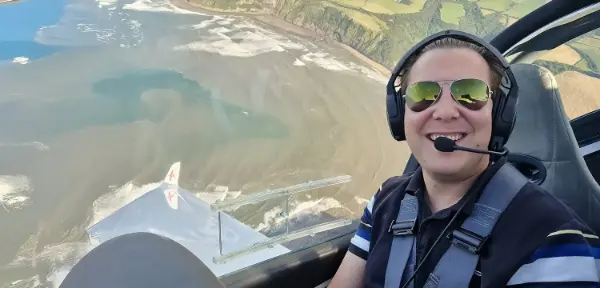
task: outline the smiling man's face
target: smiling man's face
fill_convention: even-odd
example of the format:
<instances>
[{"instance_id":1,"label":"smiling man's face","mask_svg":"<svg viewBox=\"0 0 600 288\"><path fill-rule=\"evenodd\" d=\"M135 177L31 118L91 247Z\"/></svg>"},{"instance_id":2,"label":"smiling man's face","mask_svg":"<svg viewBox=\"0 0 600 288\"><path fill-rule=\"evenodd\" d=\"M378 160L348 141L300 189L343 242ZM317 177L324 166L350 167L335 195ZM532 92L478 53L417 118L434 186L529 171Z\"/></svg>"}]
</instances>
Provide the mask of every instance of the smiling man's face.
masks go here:
<instances>
[{"instance_id":1,"label":"smiling man's face","mask_svg":"<svg viewBox=\"0 0 600 288\"><path fill-rule=\"evenodd\" d=\"M425 110L416 112L405 106L405 130L407 142L412 152L423 168L428 173L450 178L473 175L482 166L487 166L488 156L461 151L447 152L439 152L434 146L433 140L437 137L444 136L456 140L456 145L480 149L487 149L490 140L492 128L492 110L493 104L490 98L480 110L471 110L455 101L450 92L450 85L454 80L465 79L479 79L490 85L491 81L491 73L489 65L477 52L467 48L437 48L424 53L413 65L408 76L408 85L422 81L433 81L443 84L440 98Z\"/></svg>"}]
</instances>

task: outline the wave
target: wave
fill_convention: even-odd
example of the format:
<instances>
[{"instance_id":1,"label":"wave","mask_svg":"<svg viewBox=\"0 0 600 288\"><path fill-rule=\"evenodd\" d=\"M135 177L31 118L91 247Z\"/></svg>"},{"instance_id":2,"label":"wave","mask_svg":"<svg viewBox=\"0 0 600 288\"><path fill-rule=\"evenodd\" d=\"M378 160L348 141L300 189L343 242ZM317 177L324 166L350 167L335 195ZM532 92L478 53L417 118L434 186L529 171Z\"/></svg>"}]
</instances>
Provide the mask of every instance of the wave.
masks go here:
<instances>
[{"instance_id":1,"label":"wave","mask_svg":"<svg viewBox=\"0 0 600 288\"><path fill-rule=\"evenodd\" d=\"M305 66L306 64L300 60L296 58L294 62L294 65L297 66Z\"/></svg>"},{"instance_id":2,"label":"wave","mask_svg":"<svg viewBox=\"0 0 600 288\"><path fill-rule=\"evenodd\" d=\"M119 0L96 0L97 3L98 1L98 7L102 8L103 7L107 6L111 6L115 4Z\"/></svg>"},{"instance_id":3,"label":"wave","mask_svg":"<svg viewBox=\"0 0 600 288\"><path fill-rule=\"evenodd\" d=\"M232 57L251 57L270 52L284 52L289 50L302 51L306 53L293 61L295 66L305 66L308 61L322 68L333 71L347 71L360 73L380 83L386 83L387 79L376 70L351 62L340 61L331 55L315 44L293 35L284 36L276 32L252 23L251 20L237 16L214 16L197 24L180 26L179 29L198 31L199 40L174 47L174 51L200 51Z\"/></svg>"},{"instance_id":4,"label":"wave","mask_svg":"<svg viewBox=\"0 0 600 288\"><path fill-rule=\"evenodd\" d=\"M228 33L232 31L232 30L229 29L224 27L216 27L218 28L213 28L209 30L207 30L211 33L217 34L218 33Z\"/></svg>"},{"instance_id":5,"label":"wave","mask_svg":"<svg viewBox=\"0 0 600 288\"><path fill-rule=\"evenodd\" d=\"M142 43L144 37L142 31L140 22L126 11L117 9L118 0L96 0L95 2L84 0L73 0L73 2L65 6L64 12L59 21L55 24L42 27L36 32L35 41L39 43L51 46L92 46L106 44L115 44L121 47L135 47Z\"/></svg>"},{"instance_id":6,"label":"wave","mask_svg":"<svg viewBox=\"0 0 600 288\"><path fill-rule=\"evenodd\" d=\"M96 246L87 242L66 242L57 244L47 245L39 252L35 252L38 246L39 232L30 237L20 248L17 252L14 260L10 263L2 267L2 269L21 268L36 270L41 268L47 271L44 267L48 267L49 273L43 277L36 275L9 283L5 283L1 288L23 288L50 287L47 285L58 288L69 272L75 264Z\"/></svg>"},{"instance_id":7,"label":"wave","mask_svg":"<svg viewBox=\"0 0 600 288\"><path fill-rule=\"evenodd\" d=\"M0 205L7 211L15 210L20 209L29 204L30 204L30 196L29 196L33 189L31 182L29 178L23 175L0 175Z\"/></svg>"},{"instance_id":8,"label":"wave","mask_svg":"<svg viewBox=\"0 0 600 288\"><path fill-rule=\"evenodd\" d=\"M306 66L306 63L310 62L322 68L333 71L344 71L360 73L380 83L386 83L387 79L374 69L351 62L340 61L314 44L294 36L285 36L251 23L250 21L241 17L232 17L214 16L195 25L182 26L178 29L197 30L200 40L174 47L174 51L199 51L234 57L251 57L270 52L284 52L290 50L307 52L294 61L294 66Z\"/></svg>"},{"instance_id":9,"label":"wave","mask_svg":"<svg viewBox=\"0 0 600 288\"><path fill-rule=\"evenodd\" d=\"M387 83L387 79L373 68L368 68L364 66L359 65L352 62L344 62L336 59L335 57L329 56L329 54L324 52L311 52L301 56L301 60L305 62L311 62L325 69L333 71L351 71L361 73L374 80L381 83Z\"/></svg>"},{"instance_id":10,"label":"wave","mask_svg":"<svg viewBox=\"0 0 600 288\"><path fill-rule=\"evenodd\" d=\"M11 282L4 285L0 286L0 288L33 288L40 287L41 285L39 278L40 277L36 275L31 277L14 281Z\"/></svg>"},{"instance_id":11,"label":"wave","mask_svg":"<svg viewBox=\"0 0 600 288\"><path fill-rule=\"evenodd\" d=\"M12 61L12 63L19 64L27 64L29 62L29 58L22 56L20 57L15 57Z\"/></svg>"},{"instance_id":12,"label":"wave","mask_svg":"<svg viewBox=\"0 0 600 288\"><path fill-rule=\"evenodd\" d=\"M219 41L209 42L199 41L190 43L185 45L178 46L173 49L176 51L201 51L218 54L223 56L244 57L250 57L269 52L282 52L286 50L278 45L270 45L270 43L236 43L229 39L217 40Z\"/></svg>"},{"instance_id":13,"label":"wave","mask_svg":"<svg viewBox=\"0 0 600 288\"><path fill-rule=\"evenodd\" d=\"M51 149L49 148L51 147L41 142L36 141L32 142L14 143L0 143L0 148L22 147L31 147L37 150L43 151Z\"/></svg>"},{"instance_id":14,"label":"wave","mask_svg":"<svg viewBox=\"0 0 600 288\"><path fill-rule=\"evenodd\" d=\"M315 224L310 222L320 221L321 216L327 211L331 209L338 208L352 212L335 199L330 197L324 197L316 200L303 201L297 200L290 202L289 207L290 209L287 213L290 220L297 223L302 223L301 225L311 226ZM277 206L264 213L263 222L252 228L257 231L272 230L276 230L282 227L285 223L285 217L282 218L284 211L282 206Z\"/></svg>"},{"instance_id":15,"label":"wave","mask_svg":"<svg viewBox=\"0 0 600 288\"><path fill-rule=\"evenodd\" d=\"M216 15L209 19L205 20L197 24L189 26L184 26L179 28L182 29L190 29L194 30L203 29L208 27L214 24L218 21L222 19L225 19L221 16Z\"/></svg>"},{"instance_id":16,"label":"wave","mask_svg":"<svg viewBox=\"0 0 600 288\"><path fill-rule=\"evenodd\" d=\"M332 57L326 57L330 54L322 52L315 53L308 53L301 56L301 60L307 62L311 62L325 69L335 71L350 71L351 69L349 66L344 64L343 62L339 61Z\"/></svg>"},{"instance_id":17,"label":"wave","mask_svg":"<svg viewBox=\"0 0 600 288\"><path fill-rule=\"evenodd\" d=\"M251 57L270 52L283 52L287 50L303 50L307 49L303 45L277 33L246 23L243 19L233 18L225 18L218 16L205 20L198 24L185 27L183 29L202 30L208 34L200 35L200 40L174 47L174 51L200 51L218 54L223 56L240 57ZM218 27L210 28L215 25Z\"/></svg>"},{"instance_id":18,"label":"wave","mask_svg":"<svg viewBox=\"0 0 600 288\"><path fill-rule=\"evenodd\" d=\"M138 0L133 3L124 5L122 9L131 10L149 12L165 13L184 14L188 14L201 15L205 16L206 14L201 13L187 10L179 8L173 5L169 1L163 0L158 1L146 0Z\"/></svg>"}]
</instances>

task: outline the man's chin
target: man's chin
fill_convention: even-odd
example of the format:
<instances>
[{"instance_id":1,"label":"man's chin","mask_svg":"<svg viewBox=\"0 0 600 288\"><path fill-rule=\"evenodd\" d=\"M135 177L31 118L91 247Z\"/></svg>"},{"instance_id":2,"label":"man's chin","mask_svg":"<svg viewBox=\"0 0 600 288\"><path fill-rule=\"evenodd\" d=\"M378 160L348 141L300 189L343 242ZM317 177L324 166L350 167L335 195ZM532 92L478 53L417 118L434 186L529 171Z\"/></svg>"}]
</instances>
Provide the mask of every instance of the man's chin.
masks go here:
<instances>
[{"instance_id":1,"label":"man's chin","mask_svg":"<svg viewBox=\"0 0 600 288\"><path fill-rule=\"evenodd\" d=\"M430 174L445 178L449 178L449 179L460 176L460 174L464 173L464 169L460 165L452 166L446 164L444 165L431 165L428 167L424 167L422 168Z\"/></svg>"},{"instance_id":2,"label":"man's chin","mask_svg":"<svg viewBox=\"0 0 600 288\"><path fill-rule=\"evenodd\" d=\"M467 157L452 157L452 159L429 159L422 164L422 167L424 171L433 176L434 175L441 178L450 180L455 179L461 179L469 175L477 174L478 167L484 167L483 165L479 165L481 158L475 159Z\"/></svg>"},{"instance_id":3,"label":"man's chin","mask_svg":"<svg viewBox=\"0 0 600 288\"><path fill-rule=\"evenodd\" d=\"M428 173L435 174L442 176L442 175L450 177L455 175L457 176L464 173L465 171L469 169L468 160L463 157L455 157L458 156L467 156L465 155L451 155L454 157L444 157L433 159L428 159L422 164L424 171L425 169Z\"/></svg>"}]
</instances>

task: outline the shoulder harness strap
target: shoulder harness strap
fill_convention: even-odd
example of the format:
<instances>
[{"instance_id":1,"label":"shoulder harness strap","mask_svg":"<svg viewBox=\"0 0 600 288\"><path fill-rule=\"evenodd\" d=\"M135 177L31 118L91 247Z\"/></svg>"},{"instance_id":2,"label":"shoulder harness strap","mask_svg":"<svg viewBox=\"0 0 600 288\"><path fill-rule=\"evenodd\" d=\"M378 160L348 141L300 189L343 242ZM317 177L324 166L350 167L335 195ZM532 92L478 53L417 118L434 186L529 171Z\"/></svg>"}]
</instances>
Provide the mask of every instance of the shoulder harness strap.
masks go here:
<instances>
[{"instance_id":1,"label":"shoulder harness strap","mask_svg":"<svg viewBox=\"0 0 600 288\"><path fill-rule=\"evenodd\" d=\"M480 257L479 253L501 215L528 180L518 170L508 163L505 163L486 185L477 203L471 216L464 221L460 228L453 231L451 238L451 246L442 257L434 270L429 276L424 288L449 288L468 287L473 276Z\"/></svg>"},{"instance_id":2,"label":"shoulder harness strap","mask_svg":"<svg viewBox=\"0 0 600 288\"><path fill-rule=\"evenodd\" d=\"M414 195L405 194L400 207L396 220L391 223L388 229L388 233L392 233L394 237L389 255L386 271L385 283L384 288L399 288L403 278L405 282L414 270L416 262L415 248L416 243L414 234L418 215L418 200Z\"/></svg>"},{"instance_id":3,"label":"shoulder harness strap","mask_svg":"<svg viewBox=\"0 0 600 288\"><path fill-rule=\"evenodd\" d=\"M479 258L479 253L502 213L518 193L528 180L510 164L505 163L496 173L486 185L477 203L471 216L464 221L460 228L452 232L451 246L442 257L434 270L429 276L424 288L441 288L468 287L476 268ZM395 236L393 240L386 269L385 288L398 288L413 272L416 264L415 247L415 228L418 212L418 200L414 196L406 194L403 200L396 220L391 223L388 232ZM413 287L412 283L408 287Z\"/></svg>"}]
</instances>

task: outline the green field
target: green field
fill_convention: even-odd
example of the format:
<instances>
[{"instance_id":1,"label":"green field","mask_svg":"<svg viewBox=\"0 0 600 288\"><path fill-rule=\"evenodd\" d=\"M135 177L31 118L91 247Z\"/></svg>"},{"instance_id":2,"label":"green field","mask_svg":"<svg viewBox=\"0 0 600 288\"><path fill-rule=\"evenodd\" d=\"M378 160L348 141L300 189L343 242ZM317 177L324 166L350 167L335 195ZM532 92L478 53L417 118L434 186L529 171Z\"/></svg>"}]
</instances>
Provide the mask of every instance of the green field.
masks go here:
<instances>
[{"instance_id":1,"label":"green field","mask_svg":"<svg viewBox=\"0 0 600 288\"><path fill-rule=\"evenodd\" d=\"M324 6L332 7L337 9L355 22L364 26L364 27L376 32L380 32L387 29L387 24L375 16L371 16L358 10L343 7L339 5L325 1L320 3Z\"/></svg>"},{"instance_id":2,"label":"green field","mask_svg":"<svg viewBox=\"0 0 600 288\"><path fill-rule=\"evenodd\" d=\"M506 13L512 17L521 18L532 11L543 5L545 1L541 0L513 0L515 3Z\"/></svg>"},{"instance_id":3,"label":"green field","mask_svg":"<svg viewBox=\"0 0 600 288\"><path fill-rule=\"evenodd\" d=\"M590 36L586 37L575 42L580 43L591 47L595 47L599 49L600 49L600 37L598 36Z\"/></svg>"},{"instance_id":4,"label":"green field","mask_svg":"<svg viewBox=\"0 0 600 288\"><path fill-rule=\"evenodd\" d=\"M392 0L331 0L329 1L334 2L348 8L361 9L371 13L380 14L397 14L416 13L422 10L426 0L413 0L410 5L398 3Z\"/></svg>"},{"instance_id":5,"label":"green field","mask_svg":"<svg viewBox=\"0 0 600 288\"><path fill-rule=\"evenodd\" d=\"M481 1L477 1L477 3L481 9L482 8L492 10L498 12L500 12L508 10L513 2L514 1L508 0L479 0Z\"/></svg>"},{"instance_id":6,"label":"green field","mask_svg":"<svg viewBox=\"0 0 600 288\"><path fill-rule=\"evenodd\" d=\"M394 1L388 0L369 0L363 9L374 13L387 14L395 14L416 13L421 11L425 3L425 0L415 0L409 5L398 3Z\"/></svg>"},{"instance_id":7,"label":"green field","mask_svg":"<svg viewBox=\"0 0 600 288\"><path fill-rule=\"evenodd\" d=\"M520 18L544 4L545 0L480 0L476 1L470 1L472 2L476 2L479 6L483 13L483 15L488 15L494 12L503 12L511 17Z\"/></svg>"},{"instance_id":8,"label":"green field","mask_svg":"<svg viewBox=\"0 0 600 288\"><path fill-rule=\"evenodd\" d=\"M580 43L572 43L569 45L578 50L582 56L582 61L578 62L576 66L580 68L595 72L600 74L600 48Z\"/></svg>"},{"instance_id":9,"label":"green field","mask_svg":"<svg viewBox=\"0 0 600 288\"><path fill-rule=\"evenodd\" d=\"M352 8L360 9L364 6L366 1L364 0L331 0L331 2L334 2L341 5L345 7Z\"/></svg>"},{"instance_id":10,"label":"green field","mask_svg":"<svg viewBox=\"0 0 600 288\"><path fill-rule=\"evenodd\" d=\"M445 22L453 24L458 25L461 18L465 15L465 11L463 5L458 3L450 2L443 2L441 10L441 20Z\"/></svg>"},{"instance_id":11,"label":"green field","mask_svg":"<svg viewBox=\"0 0 600 288\"><path fill-rule=\"evenodd\" d=\"M481 8L480 9L481 11L484 16L495 13L497 12L492 10Z\"/></svg>"}]
</instances>

